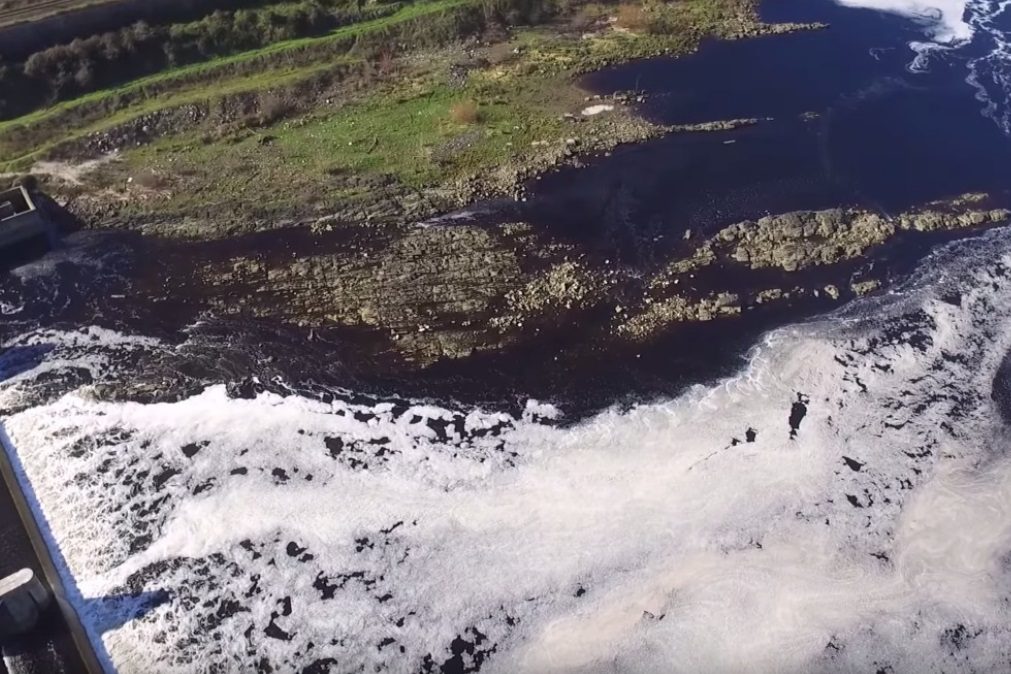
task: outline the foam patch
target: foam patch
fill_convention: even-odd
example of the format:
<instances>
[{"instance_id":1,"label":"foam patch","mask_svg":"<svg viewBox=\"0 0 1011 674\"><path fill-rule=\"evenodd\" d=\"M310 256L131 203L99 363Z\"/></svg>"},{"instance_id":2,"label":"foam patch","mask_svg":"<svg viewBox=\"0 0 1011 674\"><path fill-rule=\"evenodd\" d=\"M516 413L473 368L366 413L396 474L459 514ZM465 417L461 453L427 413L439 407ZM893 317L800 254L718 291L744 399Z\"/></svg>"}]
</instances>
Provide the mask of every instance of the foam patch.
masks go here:
<instances>
[{"instance_id":1,"label":"foam patch","mask_svg":"<svg viewBox=\"0 0 1011 674\"><path fill-rule=\"evenodd\" d=\"M100 402L83 387L11 415L5 422L9 445L61 552L74 601L107 660L121 672L302 671L440 672L995 671L1011 658L1009 552L1011 548L1011 466L1003 407L1011 389L1005 361L1011 340L1011 235L996 232L933 257L901 293L864 300L831 317L769 334L738 376L655 404L604 412L571 426L557 423L564 410L532 401L521 415L395 399L363 402L344 392L231 394L223 383L175 403L144 404ZM67 333L40 333L32 339L52 345L41 363L4 384L0 400L79 358L94 366L131 362L121 355L150 343L103 333L98 340Z\"/></svg>"},{"instance_id":2,"label":"foam patch","mask_svg":"<svg viewBox=\"0 0 1011 674\"><path fill-rule=\"evenodd\" d=\"M965 18L968 11L969 0L836 0L843 6L868 9L896 14L909 18L923 26L925 35L933 41L942 44L956 44L971 40L973 33L973 28Z\"/></svg>"}]
</instances>

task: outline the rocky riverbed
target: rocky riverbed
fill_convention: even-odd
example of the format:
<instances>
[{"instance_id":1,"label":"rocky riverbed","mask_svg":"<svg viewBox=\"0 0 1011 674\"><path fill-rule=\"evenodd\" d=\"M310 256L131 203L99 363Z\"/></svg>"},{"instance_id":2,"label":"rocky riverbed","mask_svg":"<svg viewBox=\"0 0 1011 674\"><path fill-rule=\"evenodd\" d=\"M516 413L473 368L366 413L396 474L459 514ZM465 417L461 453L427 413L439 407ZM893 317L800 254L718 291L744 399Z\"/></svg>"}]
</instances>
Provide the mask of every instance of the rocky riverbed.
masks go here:
<instances>
[{"instance_id":1,"label":"rocky riverbed","mask_svg":"<svg viewBox=\"0 0 1011 674\"><path fill-rule=\"evenodd\" d=\"M975 232L1006 222L1011 212L991 204L985 195L971 195L893 216L855 209L792 212L729 225L710 237L686 237L664 260L650 267L620 264L571 240L549 234L523 221L497 224L455 223L398 227L329 226L314 233L303 232L294 247L279 250L262 237L239 238L216 254L202 254L199 243L175 244L178 255L193 259L191 269L166 268L158 292L174 286L189 289L196 307L215 316L273 321L304 332L311 339L334 329L351 329L372 335L374 355L384 354L411 369L485 353L498 352L566 332L578 333L583 344L604 348L648 343L686 324L731 319L746 313L774 310L811 297L834 303L875 290L888 282L888 274L875 268L875 262L898 236L918 238ZM274 233L273 241L293 236L285 231Z\"/></svg>"}]
</instances>

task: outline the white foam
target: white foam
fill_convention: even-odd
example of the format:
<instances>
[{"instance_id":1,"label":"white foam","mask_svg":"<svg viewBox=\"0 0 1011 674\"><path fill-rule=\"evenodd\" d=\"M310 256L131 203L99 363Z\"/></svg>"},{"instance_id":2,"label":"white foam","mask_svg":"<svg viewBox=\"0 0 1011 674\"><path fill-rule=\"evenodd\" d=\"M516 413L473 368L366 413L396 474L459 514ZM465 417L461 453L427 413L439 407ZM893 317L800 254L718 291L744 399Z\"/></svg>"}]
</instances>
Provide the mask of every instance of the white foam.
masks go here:
<instances>
[{"instance_id":1,"label":"white foam","mask_svg":"<svg viewBox=\"0 0 1011 674\"><path fill-rule=\"evenodd\" d=\"M923 26L925 34L933 41L942 44L952 45L965 42L972 38L973 28L966 19L969 0L836 0L839 4L849 7L869 9L896 14L909 18Z\"/></svg>"},{"instance_id":2,"label":"white foam","mask_svg":"<svg viewBox=\"0 0 1011 674\"><path fill-rule=\"evenodd\" d=\"M280 672L334 659L343 671L417 671L451 658L452 641L460 635L473 649L456 657L492 672L874 671L994 671L1011 652L1008 622L1011 485L1008 436L989 396L994 375L1011 345L1011 235L993 235L961 251L962 265L938 261L904 295L875 297L836 318L770 334L738 377L653 404L603 412L572 428L554 425L558 409L531 401L522 416L394 401L372 405L264 393L251 400L229 399L222 385L173 404L103 403L76 392L7 418L5 425L84 599L89 626L121 671L250 670L263 658ZM126 623L102 597L127 591L167 591L169 601Z\"/></svg>"},{"instance_id":3,"label":"white foam","mask_svg":"<svg viewBox=\"0 0 1011 674\"><path fill-rule=\"evenodd\" d=\"M607 112L613 111L615 106L610 104L597 104L588 106L582 110L581 114L584 116L595 116Z\"/></svg>"},{"instance_id":4,"label":"white foam","mask_svg":"<svg viewBox=\"0 0 1011 674\"><path fill-rule=\"evenodd\" d=\"M15 305L11 303L0 301L0 314L7 316L15 315L21 312L24 308L24 304Z\"/></svg>"},{"instance_id":5,"label":"white foam","mask_svg":"<svg viewBox=\"0 0 1011 674\"><path fill-rule=\"evenodd\" d=\"M990 48L983 56L969 60L967 82L975 89L976 97L983 105L982 114L997 123L1006 134L1011 134L1011 42L1006 30L1000 27L999 22L1007 23L1011 0L975 0L970 4L973 8L972 21L975 30L989 39Z\"/></svg>"},{"instance_id":6,"label":"white foam","mask_svg":"<svg viewBox=\"0 0 1011 674\"><path fill-rule=\"evenodd\" d=\"M1011 41L1006 28L1001 26L1011 5L1010 0L835 0L843 6L868 9L896 14L912 19L922 27L926 41L913 41L908 44L915 55L909 65L911 72L927 72L935 57L971 47L974 52L983 52L982 56L973 55L966 58L967 67L966 82L975 89L976 97L983 105L982 114L991 119L1007 134L1011 134Z\"/></svg>"}]
</instances>

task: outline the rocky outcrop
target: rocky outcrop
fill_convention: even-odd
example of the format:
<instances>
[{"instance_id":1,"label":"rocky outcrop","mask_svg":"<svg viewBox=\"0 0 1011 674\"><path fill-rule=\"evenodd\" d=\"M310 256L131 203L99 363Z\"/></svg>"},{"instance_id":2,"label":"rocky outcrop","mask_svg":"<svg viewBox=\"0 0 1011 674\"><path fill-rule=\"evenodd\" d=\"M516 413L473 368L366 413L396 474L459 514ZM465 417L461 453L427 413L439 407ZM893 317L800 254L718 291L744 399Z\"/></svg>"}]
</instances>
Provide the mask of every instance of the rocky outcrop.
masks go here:
<instances>
[{"instance_id":1,"label":"rocky outcrop","mask_svg":"<svg viewBox=\"0 0 1011 674\"><path fill-rule=\"evenodd\" d=\"M305 327L342 326L378 329L387 334L407 357L427 362L438 357L467 355L498 339L487 323L494 314L493 305L522 284L525 276L519 265L519 259L505 231L462 227L415 228L384 246L351 248L284 261L267 258L234 258L228 270L210 267L203 272L205 282L221 290L211 290L212 303L218 311L276 318ZM241 297L233 296L234 288L246 289Z\"/></svg>"},{"instance_id":2,"label":"rocky outcrop","mask_svg":"<svg viewBox=\"0 0 1011 674\"><path fill-rule=\"evenodd\" d=\"M850 291L856 296L863 296L873 292L881 287L881 282L874 279L856 282L855 282L850 285Z\"/></svg>"},{"instance_id":3,"label":"rocky outcrop","mask_svg":"<svg viewBox=\"0 0 1011 674\"><path fill-rule=\"evenodd\" d=\"M713 245L709 242L704 242L687 257L675 259L667 264L653 276L649 283L650 287L654 289L666 288L679 283L682 277L711 265L717 260Z\"/></svg>"},{"instance_id":4,"label":"rocky outcrop","mask_svg":"<svg viewBox=\"0 0 1011 674\"><path fill-rule=\"evenodd\" d=\"M640 343L681 323L703 321L740 314L742 310L781 304L803 299L837 300L871 293L882 285L876 278L850 282L841 274L837 283L801 284L792 287L755 290L747 287L746 277L726 282L726 291L699 296L692 294L699 275L707 275L707 286L724 285L718 270L723 266L743 266L754 271L770 269L794 272L816 267L825 267L860 258L901 231L930 232L986 226L1005 222L1011 213L1004 209L985 207L987 195L967 195L950 201L931 203L923 209L890 218L874 213L853 209L836 209L787 213L739 223L724 228L711 238L702 241L688 254L672 259L645 282L642 303L626 307L624 318L614 331L617 335Z\"/></svg>"},{"instance_id":5,"label":"rocky outcrop","mask_svg":"<svg viewBox=\"0 0 1011 674\"><path fill-rule=\"evenodd\" d=\"M990 210L967 210L963 212L954 212L942 210L928 210L916 213L901 215L898 219L897 224L900 229L924 232L930 232L944 230L961 229L999 223L1007 220L1011 215L1011 211L1004 209L994 209Z\"/></svg>"},{"instance_id":6,"label":"rocky outcrop","mask_svg":"<svg viewBox=\"0 0 1011 674\"><path fill-rule=\"evenodd\" d=\"M616 279L600 272L594 272L578 262L566 261L549 268L545 273L538 275L522 286L509 292L505 297L508 313L492 320L492 324L502 329L519 328L527 324L556 324L561 317L596 306L606 300L608 291L616 284Z\"/></svg>"},{"instance_id":7,"label":"rocky outcrop","mask_svg":"<svg viewBox=\"0 0 1011 674\"><path fill-rule=\"evenodd\" d=\"M692 299L677 295L659 302L650 303L643 312L631 317L616 328L616 334L637 342L647 341L661 330L673 324L689 322L708 321L721 317L733 316L741 313L740 297L732 293L721 293L699 299Z\"/></svg>"},{"instance_id":8,"label":"rocky outcrop","mask_svg":"<svg viewBox=\"0 0 1011 674\"><path fill-rule=\"evenodd\" d=\"M733 260L753 268L778 267L790 272L818 264L830 264L859 255L872 246L882 243L895 233L895 224L875 214L837 210L815 212L801 212L761 218L757 221L746 221L726 228L717 235L715 243L726 251Z\"/></svg>"},{"instance_id":9,"label":"rocky outcrop","mask_svg":"<svg viewBox=\"0 0 1011 674\"><path fill-rule=\"evenodd\" d=\"M892 219L866 211L837 209L809 212L798 212L764 217L756 221L747 221L730 226L720 231L712 241L714 247L724 252L730 259L754 269L773 267L793 271L819 265L828 265L860 256L874 246L884 243L898 231L927 232L975 227L1006 221L1011 213L1005 209L966 209L967 202L953 202L947 210L931 209L902 214Z\"/></svg>"},{"instance_id":10,"label":"rocky outcrop","mask_svg":"<svg viewBox=\"0 0 1011 674\"><path fill-rule=\"evenodd\" d=\"M864 211L838 209L771 216L726 227L711 238L687 237L678 242L679 253L650 273L620 267L581 252L575 243L563 243L525 223L482 226L464 224L401 227L345 225L330 221L313 228L311 241L296 256L274 254L255 240L249 252L204 264L199 274L210 306L217 312L275 319L316 331L334 327L365 330L384 339L384 349L418 366L506 348L545 333L578 329L585 339L641 345L682 324L732 318L746 312L798 302L834 302L876 291L882 282L869 276L870 267L803 271L858 259L899 232L924 232L982 226L1006 220L1008 211L983 208L985 200L971 199L938 204L890 219ZM773 275L792 272L791 281L777 285Z\"/></svg>"},{"instance_id":11,"label":"rocky outcrop","mask_svg":"<svg viewBox=\"0 0 1011 674\"><path fill-rule=\"evenodd\" d=\"M705 122L700 123L677 125L673 127L673 131L684 132L716 132L727 131L758 124L762 121L768 121L769 118L764 119L754 118L737 119Z\"/></svg>"}]
</instances>

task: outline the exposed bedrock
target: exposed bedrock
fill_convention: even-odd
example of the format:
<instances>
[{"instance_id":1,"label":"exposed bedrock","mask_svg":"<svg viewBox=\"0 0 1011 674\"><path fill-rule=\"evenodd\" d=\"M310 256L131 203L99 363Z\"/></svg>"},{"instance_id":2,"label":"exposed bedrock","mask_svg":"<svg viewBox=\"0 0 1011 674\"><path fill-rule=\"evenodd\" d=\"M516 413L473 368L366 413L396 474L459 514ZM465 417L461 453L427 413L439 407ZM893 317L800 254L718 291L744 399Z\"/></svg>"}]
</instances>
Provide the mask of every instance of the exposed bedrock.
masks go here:
<instances>
[{"instance_id":1,"label":"exposed bedrock","mask_svg":"<svg viewBox=\"0 0 1011 674\"><path fill-rule=\"evenodd\" d=\"M493 226L457 225L389 229L348 227L348 231L322 233L320 237L342 235L342 242L299 257L276 257L257 250L204 264L199 272L208 304L218 313L276 319L305 328L350 327L370 330L384 337L385 349L420 367L443 358L462 358L480 351L501 349L544 334L577 326L587 342L642 344L679 324L733 318L743 313L804 300L834 302L873 292L886 280L864 270L875 249L902 232L922 233L981 228L1007 221L1007 210L984 207L986 198L976 195L890 217L851 208L776 215L728 226L709 239L688 240L663 263L647 270L622 267L580 250L577 243L557 240L523 222Z\"/></svg>"}]
</instances>

